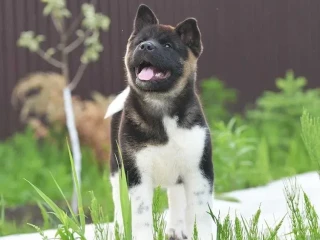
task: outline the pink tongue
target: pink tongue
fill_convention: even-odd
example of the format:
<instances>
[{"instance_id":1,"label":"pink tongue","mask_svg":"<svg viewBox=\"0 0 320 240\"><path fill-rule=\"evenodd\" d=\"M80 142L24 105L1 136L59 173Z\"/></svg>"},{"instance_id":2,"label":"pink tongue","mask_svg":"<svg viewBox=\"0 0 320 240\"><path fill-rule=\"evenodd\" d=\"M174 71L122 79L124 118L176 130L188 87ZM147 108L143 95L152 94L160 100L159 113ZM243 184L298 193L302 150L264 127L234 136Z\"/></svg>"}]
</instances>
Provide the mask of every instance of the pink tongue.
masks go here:
<instances>
[{"instance_id":1,"label":"pink tongue","mask_svg":"<svg viewBox=\"0 0 320 240\"><path fill-rule=\"evenodd\" d=\"M140 80L144 80L147 81L152 79L154 75L154 72L152 68L148 67L144 68L143 68L141 72L138 75L138 76Z\"/></svg>"}]
</instances>

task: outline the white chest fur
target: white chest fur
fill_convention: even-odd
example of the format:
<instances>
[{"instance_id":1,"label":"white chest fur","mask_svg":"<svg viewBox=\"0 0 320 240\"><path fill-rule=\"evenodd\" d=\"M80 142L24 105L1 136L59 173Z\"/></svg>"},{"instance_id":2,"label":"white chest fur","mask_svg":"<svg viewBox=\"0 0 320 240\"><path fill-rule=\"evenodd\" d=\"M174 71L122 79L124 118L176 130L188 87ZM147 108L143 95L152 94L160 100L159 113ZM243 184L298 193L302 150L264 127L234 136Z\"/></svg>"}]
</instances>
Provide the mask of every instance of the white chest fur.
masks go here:
<instances>
[{"instance_id":1,"label":"white chest fur","mask_svg":"<svg viewBox=\"0 0 320 240\"><path fill-rule=\"evenodd\" d=\"M174 118L164 117L163 121L168 137L168 142L164 145L157 146L151 145L146 147L138 152L136 156L137 165L141 173L142 177L151 177L155 187L159 186L166 187L174 185L177 181L179 177L182 177L190 171L197 171L203 152L205 143L206 131L203 127L195 126L193 128L189 129L182 128L177 125L177 119Z\"/></svg>"}]
</instances>

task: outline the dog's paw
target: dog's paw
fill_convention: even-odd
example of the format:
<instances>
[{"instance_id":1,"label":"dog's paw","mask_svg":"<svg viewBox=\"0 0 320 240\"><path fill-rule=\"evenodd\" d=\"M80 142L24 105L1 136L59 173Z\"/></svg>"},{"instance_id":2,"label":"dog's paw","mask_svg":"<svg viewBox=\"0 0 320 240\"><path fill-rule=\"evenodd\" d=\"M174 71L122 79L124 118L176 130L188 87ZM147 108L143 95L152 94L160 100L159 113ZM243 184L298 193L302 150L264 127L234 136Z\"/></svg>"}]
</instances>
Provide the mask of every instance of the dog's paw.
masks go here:
<instances>
[{"instance_id":1,"label":"dog's paw","mask_svg":"<svg viewBox=\"0 0 320 240\"><path fill-rule=\"evenodd\" d=\"M169 240L181 240L188 239L183 229L184 228L178 228L172 229L174 228L171 228L167 229L166 233L168 237Z\"/></svg>"}]
</instances>

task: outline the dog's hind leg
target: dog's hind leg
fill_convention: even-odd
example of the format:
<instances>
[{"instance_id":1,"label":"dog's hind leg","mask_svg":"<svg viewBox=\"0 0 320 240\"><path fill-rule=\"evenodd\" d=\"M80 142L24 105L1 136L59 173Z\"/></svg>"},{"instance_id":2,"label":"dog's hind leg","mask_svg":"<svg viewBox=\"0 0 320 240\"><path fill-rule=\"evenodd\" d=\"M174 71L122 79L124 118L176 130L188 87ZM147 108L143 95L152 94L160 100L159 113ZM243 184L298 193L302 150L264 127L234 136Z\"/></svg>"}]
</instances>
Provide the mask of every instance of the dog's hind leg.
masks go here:
<instances>
[{"instance_id":1,"label":"dog's hind leg","mask_svg":"<svg viewBox=\"0 0 320 240\"><path fill-rule=\"evenodd\" d=\"M112 175L110 179L111 181L112 189L112 193L114 205L114 224L117 224L119 233L122 234L124 229L123 228L123 222L121 205L120 196L120 189L119 176L119 172Z\"/></svg>"},{"instance_id":2,"label":"dog's hind leg","mask_svg":"<svg viewBox=\"0 0 320 240\"><path fill-rule=\"evenodd\" d=\"M179 184L168 188L168 192L167 190L168 195L169 211L169 215L167 227L166 232L170 240L173 239L178 240L187 239L185 225L185 219L186 203L185 192L183 184Z\"/></svg>"},{"instance_id":3,"label":"dog's hind leg","mask_svg":"<svg viewBox=\"0 0 320 240\"><path fill-rule=\"evenodd\" d=\"M122 111L116 113L112 116L111 123L111 144L110 161L110 165L111 175L110 179L112 187L112 191L114 206L114 223L117 223L120 234L123 233L123 223L121 207L120 194L120 184L119 179L120 169L122 165L121 162L119 151L118 140L119 129L121 118Z\"/></svg>"}]
</instances>

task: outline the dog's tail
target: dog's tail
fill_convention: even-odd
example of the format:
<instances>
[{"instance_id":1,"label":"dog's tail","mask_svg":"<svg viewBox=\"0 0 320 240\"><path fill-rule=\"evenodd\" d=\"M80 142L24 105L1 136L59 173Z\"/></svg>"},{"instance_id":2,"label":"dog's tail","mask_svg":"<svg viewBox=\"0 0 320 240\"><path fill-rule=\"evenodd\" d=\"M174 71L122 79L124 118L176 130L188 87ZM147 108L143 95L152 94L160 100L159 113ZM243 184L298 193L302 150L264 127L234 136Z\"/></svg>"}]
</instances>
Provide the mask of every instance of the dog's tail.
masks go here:
<instances>
[{"instance_id":1,"label":"dog's tail","mask_svg":"<svg viewBox=\"0 0 320 240\"><path fill-rule=\"evenodd\" d=\"M128 85L122 92L116 96L114 100L110 103L107 109L107 111L104 118L106 118L105 119L122 110L124 106L124 104L128 96L130 91L130 87Z\"/></svg>"}]
</instances>

